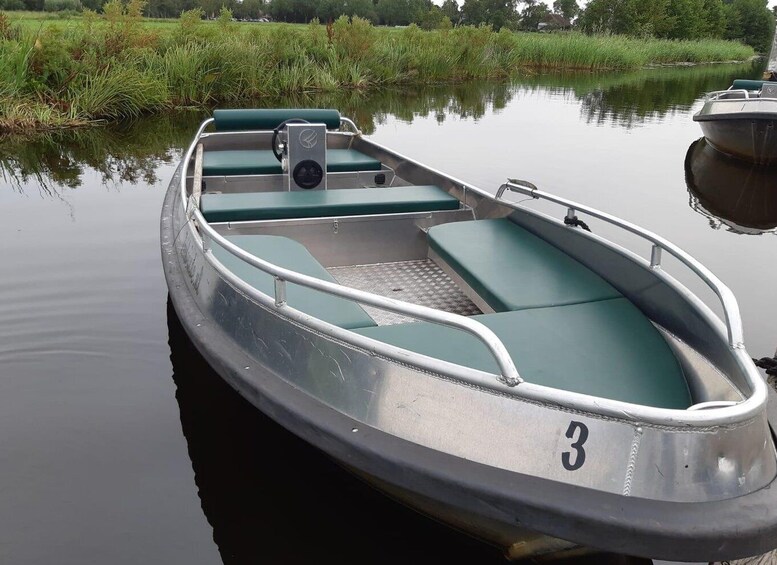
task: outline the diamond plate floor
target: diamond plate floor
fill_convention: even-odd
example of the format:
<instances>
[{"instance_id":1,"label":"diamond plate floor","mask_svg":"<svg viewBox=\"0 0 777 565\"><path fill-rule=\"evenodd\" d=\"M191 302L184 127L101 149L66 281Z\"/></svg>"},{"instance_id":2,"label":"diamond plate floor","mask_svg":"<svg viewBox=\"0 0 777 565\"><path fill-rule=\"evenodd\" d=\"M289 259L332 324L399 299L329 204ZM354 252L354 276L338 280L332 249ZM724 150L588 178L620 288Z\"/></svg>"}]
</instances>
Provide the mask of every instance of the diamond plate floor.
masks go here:
<instances>
[{"instance_id":1,"label":"diamond plate floor","mask_svg":"<svg viewBox=\"0 0 777 565\"><path fill-rule=\"evenodd\" d=\"M341 267L332 267L328 270L340 284L384 296L453 313L468 316L482 313L477 306L463 293L449 276L430 260L409 261ZM407 316L363 305L362 306L378 325L388 325L411 322L416 320Z\"/></svg>"}]
</instances>

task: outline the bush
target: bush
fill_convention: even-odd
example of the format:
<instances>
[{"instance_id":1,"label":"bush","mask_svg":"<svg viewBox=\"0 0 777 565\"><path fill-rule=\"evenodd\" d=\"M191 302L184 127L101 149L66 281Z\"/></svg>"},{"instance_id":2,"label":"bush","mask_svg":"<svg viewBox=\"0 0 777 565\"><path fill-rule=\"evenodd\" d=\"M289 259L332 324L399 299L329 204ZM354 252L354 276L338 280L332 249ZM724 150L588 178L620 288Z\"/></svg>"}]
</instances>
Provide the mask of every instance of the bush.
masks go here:
<instances>
[{"instance_id":1,"label":"bush","mask_svg":"<svg viewBox=\"0 0 777 565\"><path fill-rule=\"evenodd\" d=\"M79 12L82 10L82 6L79 0L44 0L44 4L43 7L45 12L57 12L68 11Z\"/></svg>"}]
</instances>

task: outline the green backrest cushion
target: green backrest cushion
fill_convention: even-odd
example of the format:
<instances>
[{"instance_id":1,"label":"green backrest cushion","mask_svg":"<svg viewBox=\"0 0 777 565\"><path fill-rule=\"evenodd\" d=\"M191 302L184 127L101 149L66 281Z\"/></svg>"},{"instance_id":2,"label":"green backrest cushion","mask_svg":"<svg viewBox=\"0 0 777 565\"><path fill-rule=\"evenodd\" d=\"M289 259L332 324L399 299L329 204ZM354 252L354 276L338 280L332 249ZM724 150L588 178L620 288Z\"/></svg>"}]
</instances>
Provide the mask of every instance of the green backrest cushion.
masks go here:
<instances>
[{"instance_id":1,"label":"green backrest cushion","mask_svg":"<svg viewBox=\"0 0 777 565\"><path fill-rule=\"evenodd\" d=\"M735 79L732 84L732 89L759 90L761 89L763 85L766 81L761 80L741 79Z\"/></svg>"},{"instance_id":2,"label":"green backrest cushion","mask_svg":"<svg viewBox=\"0 0 777 565\"><path fill-rule=\"evenodd\" d=\"M282 174L281 164L270 150L223 150L221 151L206 151L203 156L203 176L232 176L266 174ZM327 172L376 171L381 170L381 162L353 149L327 149Z\"/></svg>"},{"instance_id":3,"label":"green backrest cushion","mask_svg":"<svg viewBox=\"0 0 777 565\"><path fill-rule=\"evenodd\" d=\"M219 222L357 215L421 212L440 210L454 210L459 208L459 201L435 185L383 188L343 189L249 193L204 193L201 198L201 211L209 222Z\"/></svg>"},{"instance_id":4,"label":"green backrest cushion","mask_svg":"<svg viewBox=\"0 0 777 565\"><path fill-rule=\"evenodd\" d=\"M596 302L483 315L472 317L488 327L503 341L523 379L529 382L575 392L654 407L684 409L691 405L691 397L680 366L668 345L656 329L638 309L625 298L615 298ZM358 333L402 348L462 365L498 374L498 367L488 349L476 338L464 332L431 323L419 322L353 330Z\"/></svg>"},{"instance_id":5,"label":"green backrest cushion","mask_svg":"<svg viewBox=\"0 0 777 565\"><path fill-rule=\"evenodd\" d=\"M282 267L329 282L337 282L303 245L286 237L263 235L238 235L227 238L243 249L260 258ZM287 282L287 303L292 307L337 326L347 329L374 326L375 322L369 316L357 303ZM216 244L211 247L215 257L236 275L258 290L270 296L274 296L274 277L236 257Z\"/></svg>"},{"instance_id":6,"label":"green backrest cushion","mask_svg":"<svg viewBox=\"0 0 777 565\"><path fill-rule=\"evenodd\" d=\"M305 120L311 123L324 123L328 129L334 129L340 127L340 113L334 109L218 109L213 112L214 124L217 131L273 130L284 121L295 118Z\"/></svg>"},{"instance_id":7,"label":"green backrest cushion","mask_svg":"<svg viewBox=\"0 0 777 565\"><path fill-rule=\"evenodd\" d=\"M479 295L497 312L580 303L621 297L620 293L602 278L568 255L508 219L504 218L441 224L428 230L428 245Z\"/></svg>"}]
</instances>

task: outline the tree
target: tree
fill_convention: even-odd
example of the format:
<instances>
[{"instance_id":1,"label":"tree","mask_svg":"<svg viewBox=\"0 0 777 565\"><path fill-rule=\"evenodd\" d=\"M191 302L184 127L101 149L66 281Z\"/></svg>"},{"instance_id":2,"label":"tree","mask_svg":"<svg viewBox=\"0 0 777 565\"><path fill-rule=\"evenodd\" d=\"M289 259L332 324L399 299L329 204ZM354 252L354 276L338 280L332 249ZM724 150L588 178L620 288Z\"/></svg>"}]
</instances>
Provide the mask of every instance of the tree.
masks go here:
<instances>
[{"instance_id":1,"label":"tree","mask_svg":"<svg viewBox=\"0 0 777 565\"><path fill-rule=\"evenodd\" d=\"M379 21L385 25L407 25L411 23L419 21L429 9L423 0L379 0L375 8Z\"/></svg>"},{"instance_id":2,"label":"tree","mask_svg":"<svg viewBox=\"0 0 777 565\"><path fill-rule=\"evenodd\" d=\"M421 28L426 30L441 29L447 29L453 26L450 19L445 14L440 7L433 5L422 17L418 23Z\"/></svg>"},{"instance_id":3,"label":"tree","mask_svg":"<svg viewBox=\"0 0 777 565\"><path fill-rule=\"evenodd\" d=\"M704 17L704 0L669 0L666 10L668 16L671 20L672 24L663 36L673 39L697 39L703 37L706 25Z\"/></svg>"},{"instance_id":4,"label":"tree","mask_svg":"<svg viewBox=\"0 0 777 565\"><path fill-rule=\"evenodd\" d=\"M702 36L716 38L721 38L725 36L726 20L724 5L722 0L704 0L703 16L705 21Z\"/></svg>"},{"instance_id":5,"label":"tree","mask_svg":"<svg viewBox=\"0 0 777 565\"><path fill-rule=\"evenodd\" d=\"M550 10L545 3L534 0L522 0L526 7L520 12L520 27L525 30L536 31L540 22L550 13Z\"/></svg>"},{"instance_id":6,"label":"tree","mask_svg":"<svg viewBox=\"0 0 777 565\"><path fill-rule=\"evenodd\" d=\"M571 22L578 14L580 10L576 0L555 0L553 3L553 12L562 15L563 17Z\"/></svg>"},{"instance_id":7,"label":"tree","mask_svg":"<svg viewBox=\"0 0 777 565\"><path fill-rule=\"evenodd\" d=\"M320 2L319 0L273 0L270 4L270 12L275 20L289 22L307 22L316 17ZM208 0L201 0L203 3Z\"/></svg>"},{"instance_id":8,"label":"tree","mask_svg":"<svg viewBox=\"0 0 777 565\"><path fill-rule=\"evenodd\" d=\"M458 3L454 0L445 0L442 5L441 9L443 13L451 22L456 23L460 22L461 16L461 12Z\"/></svg>"},{"instance_id":9,"label":"tree","mask_svg":"<svg viewBox=\"0 0 777 565\"><path fill-rule=\"evenodd\" d=\"M770 48L775 27L774 16L768 8L766 0L734 0L725 6L725 10L727 18L726 39L739 39L750 45L759 52L767 53Z\"/></svg>"},{"instance_id":10,"label":"tree","mask_svg":"<svg viewBox=\"0 0 777 565\"><path fill-rule=\"evenodd\" d=\"M675 24L674 20L667 12L668 0L590 0L578 21L580 27L588 33L608 32L641 37L650 36L665 37Z\"/></svg>"},{"instance_id":11,"label":"tree","mask_svg":"<svg viewBox=\"0 0 777 565\"><path fill-rule=\"evenodd\" d=\"M462 14L462 19L468 24L474 25L485 24L491 25L497 31L503 27L514 28L518 20L517 5L517 0L465 0L461 10Z\"/></svg>"}]
</instances>

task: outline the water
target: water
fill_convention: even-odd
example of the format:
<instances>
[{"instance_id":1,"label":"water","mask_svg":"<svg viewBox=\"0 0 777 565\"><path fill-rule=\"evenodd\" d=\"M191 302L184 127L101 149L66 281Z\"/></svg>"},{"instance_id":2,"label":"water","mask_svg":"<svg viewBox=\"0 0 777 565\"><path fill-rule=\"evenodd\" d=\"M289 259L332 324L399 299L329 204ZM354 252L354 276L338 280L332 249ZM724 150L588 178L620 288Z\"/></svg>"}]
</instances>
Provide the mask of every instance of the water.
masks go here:
<instances>
[{"instance_id":1,"label":"water","mask_svg":"<svg viewBox=\"0 0 777 565\"><path fill-rule=\"evenodd\" d=\"M192 348L169 308L159 255L158 218L164 192L180 156L202 116L193 113L153 118L133 125L0 141L0 414L0 563L292 563L326 559L342 562L502 562L499 552L419 516L371 490L259 414L220 381ZM608 211L662 234L696 256L733 289L740 302L748 350L754 356L772 355L777 344L775 235L777 208L772 190L777 173L709 160L694 142L702 135L691 119L704 91L725 87L734 76L758 76L760 68L748 65L649 70L621 75L533 75L510 85L478 84L303 100L299 103L339 107L378 141L451 174L494 191L508 176L529 179L540 187ZM628 244L634 241L592 221L593 229ZM756 188L732 198L725 187L739 188L745 181ZM697 291L704 292L692 278L677 274Z\"/></svg>"}]
</instances>

